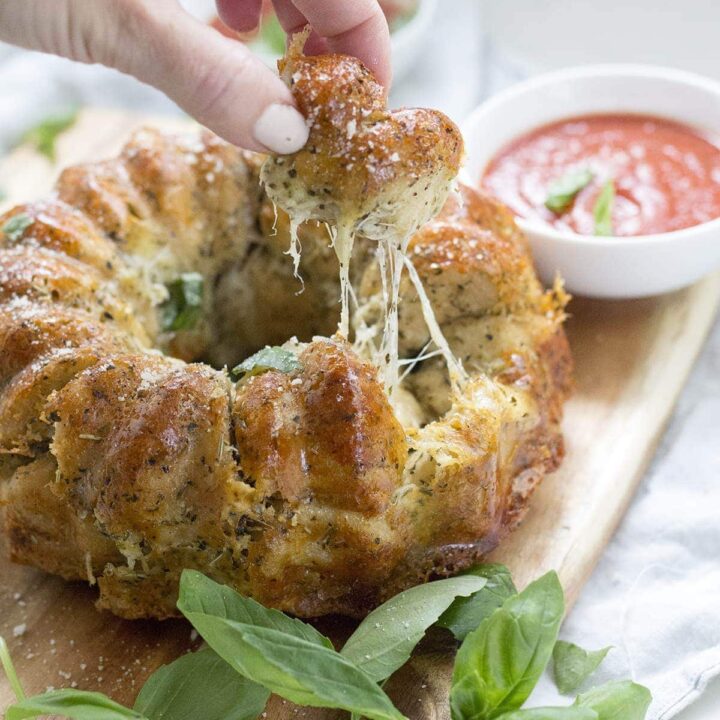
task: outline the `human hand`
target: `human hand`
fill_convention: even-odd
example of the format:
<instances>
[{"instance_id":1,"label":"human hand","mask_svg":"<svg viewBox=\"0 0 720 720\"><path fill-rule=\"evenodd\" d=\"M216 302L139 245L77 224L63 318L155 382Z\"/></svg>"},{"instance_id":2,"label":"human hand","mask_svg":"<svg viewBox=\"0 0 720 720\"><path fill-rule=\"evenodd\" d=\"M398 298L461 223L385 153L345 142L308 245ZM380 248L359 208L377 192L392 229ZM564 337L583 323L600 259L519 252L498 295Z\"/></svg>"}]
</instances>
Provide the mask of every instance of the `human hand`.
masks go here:
<instances>
[{"instance_id":1,"label":"human hand","mask_svg":"<svg viewBox=\"0 0 720 720\"><path fill-rule=\"evenodd\" d=\"M293 98L284 83L242 44L201 23L183 10L175 0L6 0L0 3L0 40L87 63L98 63L118 69L161 90L198 121L232 143L252 150L290 153L299 150L306 142L308 130L303 116L293 107ZM341 52L359 57L387 87L390 81L389 34L386 20L376 0L273 0L280 23L288 33L296 32L309 23L313 29L306 52ZM220 17L228 26L237 31L249 31L258 25L262 0L216 0Z\"/></svg>"}]
</instances>

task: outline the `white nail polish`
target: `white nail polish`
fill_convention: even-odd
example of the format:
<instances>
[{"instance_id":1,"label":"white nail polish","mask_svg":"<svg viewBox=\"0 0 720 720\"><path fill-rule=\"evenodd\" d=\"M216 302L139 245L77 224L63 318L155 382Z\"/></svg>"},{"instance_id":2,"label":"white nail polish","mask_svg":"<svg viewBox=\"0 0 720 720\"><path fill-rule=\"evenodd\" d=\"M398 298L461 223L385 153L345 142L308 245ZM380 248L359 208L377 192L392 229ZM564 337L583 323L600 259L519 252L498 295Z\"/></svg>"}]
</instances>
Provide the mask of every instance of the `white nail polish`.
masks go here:
<instances>
[{"instance_id":1,"label":"white nail polish","mask_svg":"<svg viewBox=\"0 0 720 720\"><path fill-rule=\"evenodd\" d=\"M309 131L305 118L293 106L281 104L271 104L263 112L257 120L254 127L254 135L257 141L273 152L281 154L286 154L295 152L302 148L308 139Z\"/></svg>"}]
</instances>

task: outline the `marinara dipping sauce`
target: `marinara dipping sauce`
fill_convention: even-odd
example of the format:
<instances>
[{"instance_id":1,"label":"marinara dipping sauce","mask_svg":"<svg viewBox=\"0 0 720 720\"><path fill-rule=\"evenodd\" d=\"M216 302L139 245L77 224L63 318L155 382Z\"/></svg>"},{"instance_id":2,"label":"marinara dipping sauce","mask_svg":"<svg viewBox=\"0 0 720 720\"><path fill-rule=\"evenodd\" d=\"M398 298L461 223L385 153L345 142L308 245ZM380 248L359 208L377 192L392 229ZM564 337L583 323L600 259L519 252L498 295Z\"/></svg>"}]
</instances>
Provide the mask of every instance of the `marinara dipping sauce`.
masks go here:
<instances>
[{"instance_id":1,"label":"marinara dipping sauce","mask_svg":"<svg viewBox=\"0 0 720 720\"><path fill-rule=\"evenodd\" d=\"M572 118L544 126L518 138L498 153L485 171L480 184L522 217L540 219L558 228L587 235L606 234L629 236L669 232L696 225L720 217L720 148L709 138L688 126L652 116L603 114Z\"/></svg>"}]
</instances>

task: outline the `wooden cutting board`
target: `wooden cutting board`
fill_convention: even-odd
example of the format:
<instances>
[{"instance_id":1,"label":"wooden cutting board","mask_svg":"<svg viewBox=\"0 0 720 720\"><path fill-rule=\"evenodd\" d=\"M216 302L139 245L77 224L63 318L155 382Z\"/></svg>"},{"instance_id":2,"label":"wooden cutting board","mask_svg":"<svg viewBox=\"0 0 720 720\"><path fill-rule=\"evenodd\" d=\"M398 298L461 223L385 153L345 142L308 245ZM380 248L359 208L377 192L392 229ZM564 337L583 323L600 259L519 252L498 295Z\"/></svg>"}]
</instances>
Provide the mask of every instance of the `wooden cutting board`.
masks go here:
<instances>
[{"instance_id":1,"label":"wooden cutting board","mask_svg":"<svg viewBox=\"0 0 720 720\"><path fill-rule=\"evenodd\" d=\"M597 301L578 298L572 301L567 329L576 363L576 391L567 408L564 426L568 453L561 470L546 479L535 495L525 523L491 557L510 566L520 587L552 567L558 571L571 604L577 596L626 509L713 320L720 297L720 274L713 275L685 290L658 298L632 301ZM35 570L10 564L0 547L0 633L7 638L26 692L35 693L51 686L100 690L129 705L144 681L157 666L198 645L185 621L123 621L93 608L94 592L85 586L69 584ZM14 202L40 197L50 191L59 166L111 156L140 119L114 111L86 111L58 143L58 163L56 167L27 149L19 149L0 163L0 187L8 195L0 209ZM447 696L452 657L443 636L430 634L410 662L386 687L400 709L412 720L448 719ZM343 717L342 713L298 708L272 697L266 717L276 720L304 717L313 719ZM348 620L333 618L321 620L319 627L335 638L342 638L352 627ZM0 708L6 707L13 698L5 679L0 680ZM164 120L152 123L170 128L188 127L184 122Z\"/></svg>"}]
</instances>

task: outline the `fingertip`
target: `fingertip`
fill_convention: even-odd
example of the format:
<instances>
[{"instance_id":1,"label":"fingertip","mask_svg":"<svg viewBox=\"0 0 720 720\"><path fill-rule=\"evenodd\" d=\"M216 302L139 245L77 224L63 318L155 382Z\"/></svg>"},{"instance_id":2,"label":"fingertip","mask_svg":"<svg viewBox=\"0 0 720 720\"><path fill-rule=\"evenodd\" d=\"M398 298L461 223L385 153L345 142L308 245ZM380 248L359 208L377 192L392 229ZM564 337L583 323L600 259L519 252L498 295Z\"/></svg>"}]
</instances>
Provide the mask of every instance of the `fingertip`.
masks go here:
<instances>
[{"instance_id":1,"label":"fingertip","mask_svg":"<svg viewBox=\"0 0 720 720\"><path fill-rule=\"evenodd\" d=\"M240 32L249 32L256 29L259 25L262 6L262 0L216 0L216 6L218 14L223 23L233 30Z\"/></svg>"}]
</instances>

